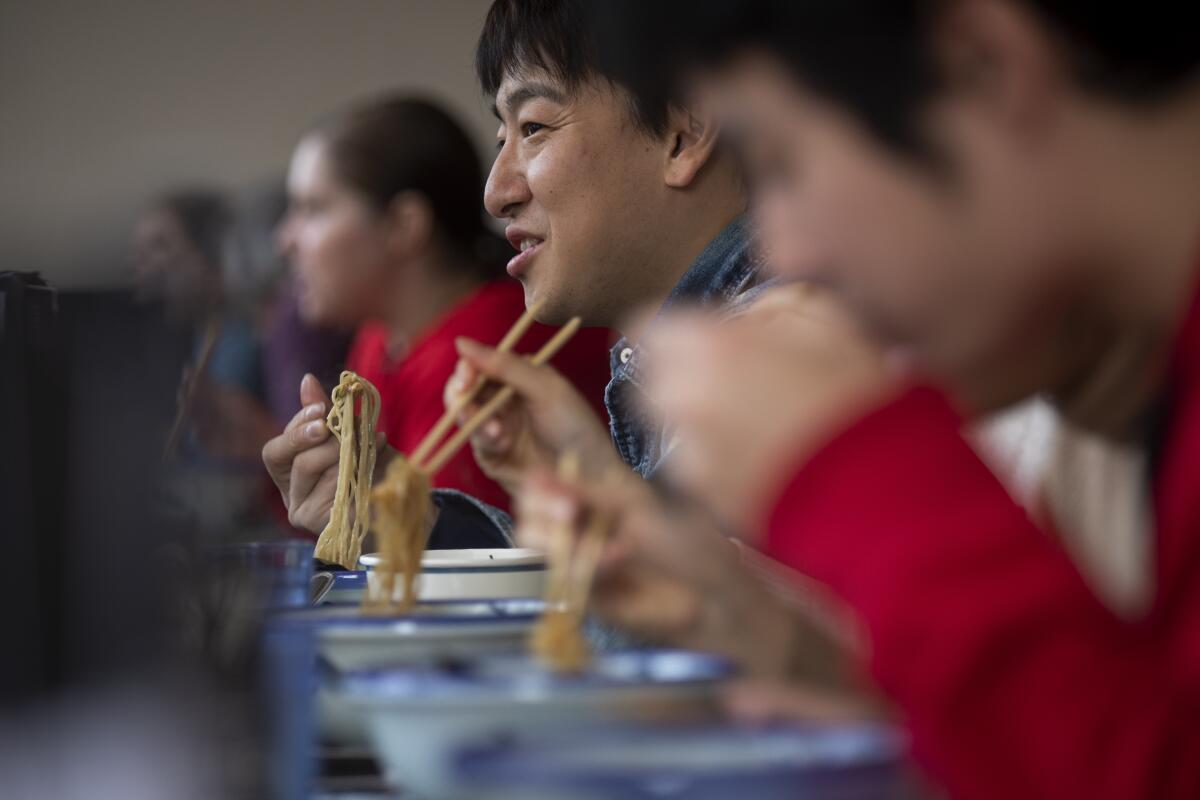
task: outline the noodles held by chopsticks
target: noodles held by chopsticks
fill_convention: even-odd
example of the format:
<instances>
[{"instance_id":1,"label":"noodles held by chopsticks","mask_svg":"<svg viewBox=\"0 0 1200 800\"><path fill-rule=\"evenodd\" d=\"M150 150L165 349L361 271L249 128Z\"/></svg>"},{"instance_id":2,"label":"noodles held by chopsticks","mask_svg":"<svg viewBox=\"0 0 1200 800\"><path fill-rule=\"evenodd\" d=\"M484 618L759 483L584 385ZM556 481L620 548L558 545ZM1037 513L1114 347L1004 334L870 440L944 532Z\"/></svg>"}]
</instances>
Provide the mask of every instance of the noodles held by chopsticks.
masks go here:
<instances>
[{"instance_id":1,"label":"noodles held by chopsticks","mask_svg":"<svg viewBox=\"0 0 1200 800\"><path fill-rule=\"evenodd\" d=\"M338 564L348 569L355 569L370 522L369 498L376 458L376 434L380 405L380 395L371 383L351 371L344 371L331 395L332 406L325 422L340 444L337 485L329 522L319 537L314 557L326 562Z\"/></svg>"},{"instance_id":2,"label":"noodles held by chopsticks","mask_svg":"<svg viewBox=\"0 0 1200 800\"><path fill-rule=\"evenodd\" d=\"M375 513L375 527L380 549L380 562L376 571L377 585L364 599L364 608L376 612L407 611L417 602L416 579L420 572L429 526L431 476L436 474L466 443L471 435L514 395L512 387L503 386L435 452L434 448L450 429L455 419L481 391L488 381L481 377L443 415L413 452L411 460L398 455L389 465L383 481L371 493L371 506ZM579 328L581 320L574 318L557 332L529 361L535 365L544 364L564 346ZM533 321L540 304L527 309L497 346L500 351L510 350ZM404 593L398 607L394 604L397 577L403 579Z\"/></svg>"},{"instance_id":3,"label":"noodles held by chopsticks","mask_svg":"<svg viewBox=\"0 0 1200 800\"><path fill-rule=\"evenodd\" d=\"M578 673L587 667L591 659L591 651L582 629L589 593L602 552L609 525L608 517L598 512L593 512L577 546L572 547L572 525L566 522L558 523L550 532L547 585L545 597L546 607L530 638L530 651L554 671L564 673ZM578 457L568 452L559 463L559 476L566 482L578 481Z\"/></svg>"},{"instance_id":4,"label":"noodles held by chopsticks","mask_svg":"<svg viewBox=\"0 0 1200 800\"><path fill-rule=\"evenodd\" d=\"M398 454L388 466L383 482L372 491L371 500L375 515L374 527L380 550L380 561L376 570L377 584L364 598L363 608L374 612L406 611L412 608L417 598L416 579L420 572L423 553L425 548L430 481L426 473ZM394 607L394 601L397 577L402 577L404 590L401 601Z\"/></svg>"}]
</instances>

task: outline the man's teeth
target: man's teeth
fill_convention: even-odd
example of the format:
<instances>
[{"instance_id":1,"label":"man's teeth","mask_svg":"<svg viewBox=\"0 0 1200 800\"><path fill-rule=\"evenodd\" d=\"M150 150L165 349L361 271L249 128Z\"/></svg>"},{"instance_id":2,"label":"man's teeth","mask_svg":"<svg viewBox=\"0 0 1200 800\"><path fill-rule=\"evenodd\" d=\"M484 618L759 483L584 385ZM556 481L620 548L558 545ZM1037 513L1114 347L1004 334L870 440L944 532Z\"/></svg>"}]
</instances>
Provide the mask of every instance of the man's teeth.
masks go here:
<instances>
[{"instance_id":1,"label":"man's teeth","mask_svg":"<svg viewBox=\"0 0 1200 800\"><path fill-rule=\"evenodd\" d=\"M521 240L520 245L520 251L524 252L541 243L541 240L532 238L526 238Z\"/></svg>"}]
</instances>

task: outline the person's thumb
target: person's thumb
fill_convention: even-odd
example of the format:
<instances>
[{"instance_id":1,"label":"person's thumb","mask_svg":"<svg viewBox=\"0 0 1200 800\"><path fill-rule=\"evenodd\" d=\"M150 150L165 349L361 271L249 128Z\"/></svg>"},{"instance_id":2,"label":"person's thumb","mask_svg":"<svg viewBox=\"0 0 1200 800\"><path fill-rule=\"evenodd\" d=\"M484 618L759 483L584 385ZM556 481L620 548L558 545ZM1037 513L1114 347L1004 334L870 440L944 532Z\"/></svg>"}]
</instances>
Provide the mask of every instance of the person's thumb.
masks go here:
<instances>
[{"instance_id":1,"label":"person's thumb","mask_svg":"<svg viewBox=\"0 0 1200 800\"><path fill-rule=\"evenodd\" d=\"M300 385L300 401L301 407L306 407L313 404L322 403L326 400L326 394L320 383L315 376L310 373L304 376Z\"/></svg>"}]
</instances>

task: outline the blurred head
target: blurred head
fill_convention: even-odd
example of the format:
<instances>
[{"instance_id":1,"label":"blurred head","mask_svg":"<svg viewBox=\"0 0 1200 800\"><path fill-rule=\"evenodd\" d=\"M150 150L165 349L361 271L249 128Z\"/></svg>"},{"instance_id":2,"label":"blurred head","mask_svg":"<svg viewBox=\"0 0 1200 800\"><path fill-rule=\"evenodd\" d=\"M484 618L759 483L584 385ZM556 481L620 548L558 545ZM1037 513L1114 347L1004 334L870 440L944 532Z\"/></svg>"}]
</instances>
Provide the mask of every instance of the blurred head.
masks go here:
<instances>
[{"instance_id":1,"label":"blurred head","mask_svg":"<svg viewBox=\"0 0 1200 800\"><path fill-rule=\"evenodd\" d=\"M1197 51L1182 19L1161 3L1151 9L1039 0L959 0L933 3L891 0L720 0L650 3L626 0L607 39L618 74L627 75L641 97L659 97L672 83L659 64L689 64L688 77L701 83L742 145L756 206L786 274L830 284L883 343L906 351L986 407L1071 380L1093 353L1080 337L1082 308L1106 259L1103 221L1122 200L1102 191L1098 176L1122 157L1108 131L1165 106L1196 73Z\"/></svg>"},{"instance_id":2,"label":"blurred head","mask_svg":"<svg viewBox=\"0 0 1200 800\"><path fill-rule=\"evenodd\" d=\"M310 322L352 327L368 319L387 318L398 292L413 276L413 271L436 261L440 279L482 281L502 274L481 209L482 172L478 156L462 127L440 107L416 98L392 98L363 105L310 131L295 149L288 175L289 210L278 238L296 273L301 312Z\"/></svg>"},{"instance_id":3,"label":"blurred head","mask_svg":"<svg viewBox=\"0 0 1200 800\"><path fill-rule=\"evenodd\" d=\"M616 325L634 306L668 292L695 254L744 204L728 160L716 150L716 129L711 119L666 100L641 102L597 66L593 38L581 0L497 0L488 14L476 53L476 68L484 93L494 98L498 152L487 182L484 202L489 213L507 224L506 235L515 252L507 270L525 285L527 302L542 301L541 321L558 324L577 314L590 324Z\"/></svg>"},{"instance_id":4,"label":"blurred head","mask_svg":"<svg viewBox=\"0 0 1200 800\"><path fill-rule=\"evenodd\" d=\"M197 189L174 192L159 198L146 209L136 224L134 234L134 265L136 292L140 299L161 301L171 317L182 320L194 318L219 301L221 296L223 255L233 219L224 196L214 191Z\"/></svg>"}]
</instances>

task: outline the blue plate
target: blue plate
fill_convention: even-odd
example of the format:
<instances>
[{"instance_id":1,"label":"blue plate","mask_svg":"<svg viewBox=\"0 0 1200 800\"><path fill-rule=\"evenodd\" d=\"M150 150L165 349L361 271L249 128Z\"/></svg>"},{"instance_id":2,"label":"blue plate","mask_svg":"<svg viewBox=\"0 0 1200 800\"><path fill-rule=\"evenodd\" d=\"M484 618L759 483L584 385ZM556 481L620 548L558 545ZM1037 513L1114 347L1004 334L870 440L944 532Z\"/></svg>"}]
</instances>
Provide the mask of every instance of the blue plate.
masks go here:
<instances>
[{"instance_id":1,"label":"blue plate","mask_svg":"<svg viewBox=\"0 0 1200 800\"><path fill-rule=\"evenodd\" d=\"M454 703L469 703L485 697L511 696L534 700L557 694L620 688L711 684L730 676L733 671L729 662L718 657L694 652L673 650L632 650L599 654L587 671L577 675L563 675L548 670L531 655L493 656L452 669L422 668L365 671L346 675L342 688L351 696L378 701L398 700L443 701Z\"/></svg>"},{"instance_id":2,"label":"blue plate","mask_svg":"<svg viewBox=\"0 0 1200 800\"><path fill-rule=\"evenodd\" d=\"M323 604L332 604L355 603L361 601L367 589L367 575L365 570L357 570L353 571L341 571L333 572L333 585L325 596Z\"/></svg>"},{"instance_id":3,"label":"blue plate","mask_svg":"<svg viewBox=\"0 0 1200 800\"><path fill-rule=\"evenodd\" d=\"M657 730L639 727L613 726L575 734L469 747L455 757L456 772L467 785L487 786L509 797L543 791L556 797L715 800L744 797L762 800L817 798L821 800L869 800L908 797L913 788L904 765L907 741L897 730L880 725L835 725L746 729L724 726L695 729Z\"/></svg>"},{"instance_id":4,"label":"blue plate","mask_svg":"<svg viewBox=\"0 0 1200 800\"><path fill-rule=\"evenodd\" d=\"M363 627L389 627L401 624L431 626L476 625L496 621L519 622L533 622L545 611L545 602L539 599L501 599L484 600L446 600L424 601L407 613L383 615L363 614L358 603L338 603L326 604L316 608L285 612L277 615L274 621L281 624L294 624L318 628Z\"/></svg>"}]
</instances>

